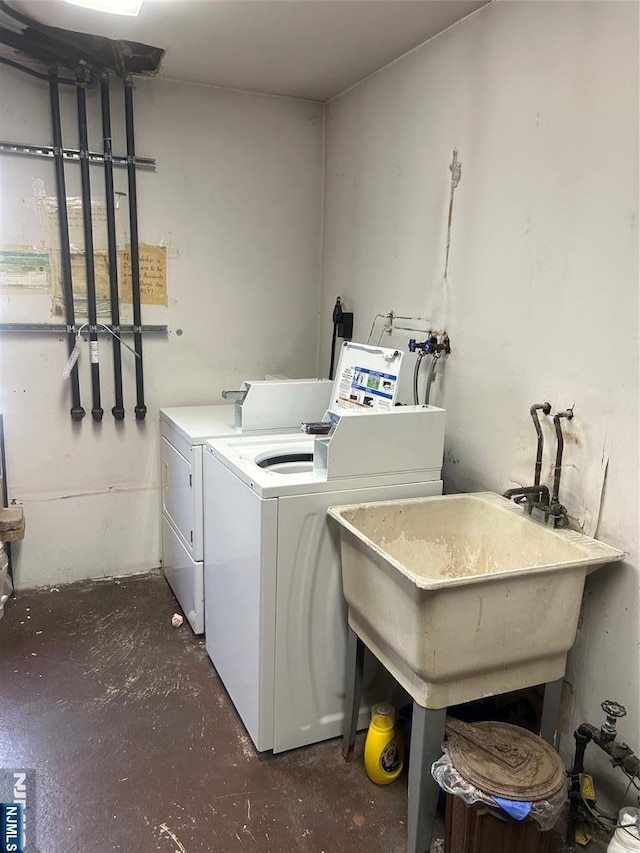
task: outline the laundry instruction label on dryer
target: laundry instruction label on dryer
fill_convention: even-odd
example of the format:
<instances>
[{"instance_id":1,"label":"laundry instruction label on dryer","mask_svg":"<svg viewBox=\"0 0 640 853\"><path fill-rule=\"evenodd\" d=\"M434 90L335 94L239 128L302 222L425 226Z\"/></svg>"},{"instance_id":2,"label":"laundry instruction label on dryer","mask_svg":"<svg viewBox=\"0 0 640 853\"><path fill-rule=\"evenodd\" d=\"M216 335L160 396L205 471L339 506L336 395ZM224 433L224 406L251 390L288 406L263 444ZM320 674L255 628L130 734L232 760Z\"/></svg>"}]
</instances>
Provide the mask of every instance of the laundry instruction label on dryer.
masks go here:
<instances>
[{"instance_id":1,"label":"laundry instruction label on dryer","mask_svg":"<svg viewBox=\"0 0 640 853\"><path fill-rule=\"evenodd\" d=\"M357 366L346 365L343 370L340 378L339 395L339 402L348 406L352 406L364 409L375 409L379 410L390 409L393 405L398 377L394 374L386 373L362 366Z\"/></svg>"},{"instance_id":2,"label":"laundry instruction label on dryer","mask_svg":"<svg viewBox=\"0 0 640 853\"><path fill-rule=\"evenodd\" d=\"M342 348L334 381L332 400L332 408L343 412L367 414L373 412L383 412L391 410L396 401L400 371L404 353L396 349L374 346L346 341Z\"/></svg>"}]
</instances>

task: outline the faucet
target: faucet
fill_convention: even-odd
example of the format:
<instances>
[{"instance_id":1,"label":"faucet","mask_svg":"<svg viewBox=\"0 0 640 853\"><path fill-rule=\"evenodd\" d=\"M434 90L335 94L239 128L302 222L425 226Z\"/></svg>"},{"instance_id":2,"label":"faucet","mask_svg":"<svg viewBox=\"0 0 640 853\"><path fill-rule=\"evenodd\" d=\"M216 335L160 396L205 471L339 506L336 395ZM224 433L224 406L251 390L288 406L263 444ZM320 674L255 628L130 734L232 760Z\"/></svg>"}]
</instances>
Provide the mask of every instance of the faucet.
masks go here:
<instances>
[{"instance_id":1,"label":"faucet","mask_svg":"<svg viewBox=\"0 0 640 853\"><path fill-rule=\"evenodd\" d=\"M538 414L539 410L548 416L551 411L551 404L547 402L533 404L529 410L533 421L537 436L537 449L534 473L534 486L510 488L502 494L505 498L512 499L519 504L526 503L526 510L530 516L534 508L539 509L545 514L545 522L548 522L551 499L548 487L540 484L544 443L544 439Z\"/></svg>"},{"instance_id":2,"label":"faucet","mask_svg":"<svg viewBox=\"0 0 640 853\"><path fill-rule=\"evenodd\" d=\"M545 515L545 522L548 518L550 513L550 494L547 485L533 485L535 486L517 487L506 490L502 496L508 499L513 499L515 503L520 504L526 503L527 512L530 516L534 508L543 511Z\"/></svg>"},{"instance_id":3,"label":"faucet","mask_svg":"<svg viewBox=\"0 0 640 853\"><path fill-rule=\"evenodd\" d=\"M553 527L568 527L568 510L559 502L559 492L564 442L561 423L561 418L573 419L573 407L558 413L553 417L557 440L556 460L554 470L554 480L552 494L547 486L540 483L541 478L544 443L544 439L538 413L540 411L549 416L552 407L549 402L535 404L530 407L530 412L537 435L537 448L534 472L534 484L530 486L512 488L505 491L502 496L519 504L526 504L526 511L530 516L535 508L543 512L546 524L553 517Z\"/></svg>"}]
</instances>

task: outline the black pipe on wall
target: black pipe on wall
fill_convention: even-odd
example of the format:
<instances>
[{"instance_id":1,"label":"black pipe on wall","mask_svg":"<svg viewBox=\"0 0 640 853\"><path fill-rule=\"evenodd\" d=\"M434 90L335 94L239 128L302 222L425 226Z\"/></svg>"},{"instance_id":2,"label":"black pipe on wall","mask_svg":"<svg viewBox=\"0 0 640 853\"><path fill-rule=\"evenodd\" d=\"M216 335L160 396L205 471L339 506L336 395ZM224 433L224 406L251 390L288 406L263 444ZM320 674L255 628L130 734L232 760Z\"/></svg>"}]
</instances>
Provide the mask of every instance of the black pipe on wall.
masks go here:
<instances>
[{"instance_id":1,"label":"black pipe on wall","mask_svg":"<svg viewBox=\"0 0 640 853\"><path fill-rule=\"evenodd\" d=\"M54 154L61 254L61 267L68 349L70 356L73 351L76 341L75 328L75 313L72 280L65 178L63 155L63 146L57 69L54 65L50 72L49 82ZM73 367L70 375L72 406L70 412L73 422L79 422L85 417L85 411L81 404L78 369L77 362Z\"/></svg>"},{"instance_id":2,"label":"black pipe on wall","mask_svg":"<svg viewBox=\"0 0 640 853\"><path fill-rule=\"evenodd\" d=\"M0 64L4 64L10 67L18 70L37 79L49 82L50 78L47 74L36 71L36 70L5 57L0 56ZM65 84L75 85L75 80L73 80L62 78L58 78L58 85ZM0 43L4 43L2 41L1 32L0 33Z\"/></svg>"},{"instance_id":3,"label":"black pipe on wall","mask_svg":"<svg viewBox=\"0 0 640 853\"><path fill-rule=\"evenodd\" d=\"M97 327L97 311L94 250L92 222L91 191L88 155L89 150L87 121L85 72L83 68L79 68L76 74L76 92L77 100L81 188L85 250L85 259L89 332L91 378L92 382L92 416L94 421L101 422L104 412L101 402L99 354Z\"/></svg>"},{"instance_id":4,"label":"black pipe on wall","mask_svg":"<svg viewBox=\"0 0 640 853\"><path fill-rule=\"evenodd\" d=\"M2 486L0 498L2 502L1 506L9 507L8 488L6 465L6 454L4 434L4 424L3 415L0 413L0 472L2 476ZM4 542L4 548L8 562L8 575L13 585L13 563L10 542Z\"/></svg>"},{"instance_id":5,"label":"black pipe on wall","mask_svg":"<svg viewBox=\"0 0 640 853\"><path fill-rule=\"evenodd\" d=\"M135 414L136 420L142 420L146 417L147 408L144 402L144 388L142 346L140 280L139 247L137 213L137 195L135 153L135 143L133 113L133 82L130 74L124 78L124 97L127 153L128 192L130 227L132 293L133 313L134 339L136 378L136 399Z\"/></svg>"},{"instance_id":6,"label":"black pipe on wall","mask_svg":"<svg viewBox=\"0 0 640 853\"><path fill-rule=\"evenodd\" d=\"M100 77L105 185L110 293L111 323L116 336L120 334L120 316L118 286L116 231L115 222L114 189L112 150L110 93L110 82L108 73L103 71ZM121 344L119 338L112 336L115 395L115 404L111 410L114 418L118 421L123 421L125 414L123 402L122 365Z\"/></svg>"}]
</instances>

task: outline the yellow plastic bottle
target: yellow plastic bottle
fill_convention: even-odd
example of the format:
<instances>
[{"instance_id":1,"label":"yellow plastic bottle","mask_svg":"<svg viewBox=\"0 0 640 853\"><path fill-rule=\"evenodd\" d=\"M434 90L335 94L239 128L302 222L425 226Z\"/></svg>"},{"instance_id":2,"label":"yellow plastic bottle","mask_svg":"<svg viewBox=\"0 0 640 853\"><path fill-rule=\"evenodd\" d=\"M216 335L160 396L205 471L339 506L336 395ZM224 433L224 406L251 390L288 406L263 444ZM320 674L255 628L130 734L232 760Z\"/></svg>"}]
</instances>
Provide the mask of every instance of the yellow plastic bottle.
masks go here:
<instances>
[{"instance_id":1,"label":"yellow plastic bottle","mask_svg":"<svg viewBox=\"0 0 640 853\"><path fill-rule=\"evenodd\" d=\"M402 732L395 725L395 711L393 707L385 702L373 705L371 713L371 721L365 741L364 760L366 772L371 781L380 785L386 785L398 778L403 768L404 754Z\"/></svg>"}]
</instances>

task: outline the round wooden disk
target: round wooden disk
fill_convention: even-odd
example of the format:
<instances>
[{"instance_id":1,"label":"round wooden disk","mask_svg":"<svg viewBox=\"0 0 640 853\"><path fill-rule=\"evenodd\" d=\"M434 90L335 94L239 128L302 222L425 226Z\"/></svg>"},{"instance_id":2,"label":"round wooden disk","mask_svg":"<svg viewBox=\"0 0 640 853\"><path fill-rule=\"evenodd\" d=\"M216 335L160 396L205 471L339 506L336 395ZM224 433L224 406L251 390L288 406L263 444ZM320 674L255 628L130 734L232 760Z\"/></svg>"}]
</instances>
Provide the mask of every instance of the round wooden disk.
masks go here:
<instances>
[{"instance_id":1,"label":"round wooden disk","mask_svg":"<svg viewBox=\"0 0 640 853\"><path fill-rule=\"evenodd\" d=\"M448 742L449 755L453 764L464 779L487 794L518 801L534 801L548 799L560 790L566 777L564 766L557 752L543 739L517 726L494 722L480 722L468 727L473 730L473 738L455 733L450 734Z\"/></svg>"}]
</instances>

